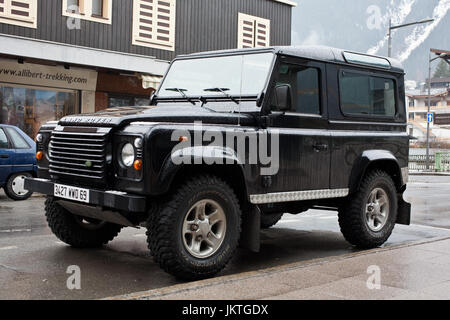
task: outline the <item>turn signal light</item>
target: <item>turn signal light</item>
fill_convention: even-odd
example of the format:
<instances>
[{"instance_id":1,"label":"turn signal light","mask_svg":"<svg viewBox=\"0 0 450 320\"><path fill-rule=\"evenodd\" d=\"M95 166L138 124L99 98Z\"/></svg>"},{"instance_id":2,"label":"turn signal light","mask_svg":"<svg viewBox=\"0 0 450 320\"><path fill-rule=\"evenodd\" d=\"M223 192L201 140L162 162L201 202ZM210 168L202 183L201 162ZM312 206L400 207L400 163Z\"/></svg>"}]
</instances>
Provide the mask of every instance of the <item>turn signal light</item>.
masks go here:
<instances>
[{"instance_id":1,"label":"turn signal light","mask_svg":"<svg viewBox=\"0 0 450 320\"><path fill-rule=\"evenodd\" d=\"M142 168L142 160L137 160L135 161L133 166L136 171L140 171Z\"/></svg>"},{"instance_id":2,"label":"turn signal light","mask_svg":"<svg viewBox=\"0 0 450 320\"><path fill-rule=\"evenodd\" d=\"M40 161L41 160L43 159L44 155L45 154L41 151L40 151L36 153L36 159Z\"/></svg>"}]
</instances>

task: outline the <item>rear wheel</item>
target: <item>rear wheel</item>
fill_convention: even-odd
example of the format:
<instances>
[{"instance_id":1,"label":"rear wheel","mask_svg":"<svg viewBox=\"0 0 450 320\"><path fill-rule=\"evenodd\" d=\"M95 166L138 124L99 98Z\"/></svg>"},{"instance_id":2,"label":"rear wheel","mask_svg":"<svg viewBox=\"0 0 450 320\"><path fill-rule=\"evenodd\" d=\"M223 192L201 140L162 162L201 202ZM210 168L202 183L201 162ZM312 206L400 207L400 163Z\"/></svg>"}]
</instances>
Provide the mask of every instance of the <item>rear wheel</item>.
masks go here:
<instances>
[{"instance_id":1,"label":"rear wheel","mask_svg":"<svg viewBox=\"0 0 450 320\"><path fill-rule=\"evenodd\" d=\"M372 248L377 247L385 243L390 236L396 223L398 206L397 203L397 195L395 185L391 177L385 171L371 171L364 179L358 191L348 199L348 203L339 209L339 223L343 234L346 240L357 247L364 248Z\"/></svg>"},{"instance_id":2,"label":"rear wheel","mask_svg":"<svg viewBox=\"0 0 450 320\"><path fill-rule=\"evenodd\" d=\"M114 239L119 233L122 228L122 226L94 219L90 218L86 218L72 214L57 203L53 197L48 197L45 203L46 219L47 217L48 224L53 233L62 241L74 247L81 248L88 248L99 247Z\"/></svg>"},{"instance_id":3,"label":"rear wheel","mask_svg":"<svg viewBox=\"0 0 450 320\"><path fill-rule=\"evenodd\" d=\"M33 192L30 191L25 189L24 186L25 178L28 178L33 176L29 173L18 173L10 176L4 188L6 195L11 199L19 201L28 199L31 196Z\"/></svg>"},{"instance_id":4,"label":"rear wheel","mask_svg":"<svg viewBox=\"0 0 450 320\"><path fill-rule=\"evenodd\" d=\"M161 208L150 216L148 222L148 246L156 262L167 272L183 280L195 280L210 277L221 271L232 257L237 247L240 235L241 225L241 212L236 195L229 185L217 177L208 175L201 175L193 178L183 184Z\"/></svg>"}]
</instances>

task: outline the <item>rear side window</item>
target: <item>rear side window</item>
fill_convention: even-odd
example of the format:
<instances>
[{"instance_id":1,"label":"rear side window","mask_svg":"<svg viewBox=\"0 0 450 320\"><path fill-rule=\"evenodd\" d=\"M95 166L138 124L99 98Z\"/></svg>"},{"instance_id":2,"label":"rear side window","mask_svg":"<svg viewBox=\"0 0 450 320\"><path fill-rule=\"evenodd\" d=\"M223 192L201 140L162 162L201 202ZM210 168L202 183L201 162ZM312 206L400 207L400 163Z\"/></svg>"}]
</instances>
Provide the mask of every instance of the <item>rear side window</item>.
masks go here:
<instances>
[{"instance_id":1,"label":"rear side window","mask_svg":"<svg viewBox=\"0 0 450 320\"><path fill-rule=\"evenodd\" d=\"M344 71L340 75L340 84L341 106L342 112L347 115L362 116L375 116L394 117L396 113L396 106L395 83L393 79L372 76L363 74Z\"/></svg>"},{"instance_id":2,"label":"rear side window","mask_svg":"<svg viewBox=\"0 0 450 320\"><path fill-rule=\"evenodd\" d=\"M29 149L30 147L23 137L14 129L12 128L6 128L7 131L11 138L16 149Z\"/></svg>"},{"instance_id":3,"label":"rear side window","mask_svg":"<svg viewBox=\"0 0 450 320\"><path fill-rule=\"evenodd\" d=\"M8 141L8 140L4 131L0 127L0 149L7 149L9 148Z\"/></svg>"}]
</instances>

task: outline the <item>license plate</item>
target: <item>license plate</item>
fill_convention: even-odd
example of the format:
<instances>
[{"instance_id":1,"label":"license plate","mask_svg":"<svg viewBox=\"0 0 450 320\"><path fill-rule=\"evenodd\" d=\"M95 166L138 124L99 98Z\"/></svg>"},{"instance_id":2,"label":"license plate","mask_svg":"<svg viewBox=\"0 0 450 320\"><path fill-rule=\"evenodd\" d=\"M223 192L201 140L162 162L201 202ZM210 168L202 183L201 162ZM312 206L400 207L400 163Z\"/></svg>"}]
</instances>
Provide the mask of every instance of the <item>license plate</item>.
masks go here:
<instances>
[{"instance_id":1,"label":"license plate","mask_svg":"<svg viewBox=\"0 0 450 320\"><path fill-rule=\"evenodd\" d=\"M76 187L57 184L55 184L54 187L54 196L57 197L76 201L81 202L89 203L89 199L90 191L87 189L80 188Z\"/></svg>"}]
</instances>

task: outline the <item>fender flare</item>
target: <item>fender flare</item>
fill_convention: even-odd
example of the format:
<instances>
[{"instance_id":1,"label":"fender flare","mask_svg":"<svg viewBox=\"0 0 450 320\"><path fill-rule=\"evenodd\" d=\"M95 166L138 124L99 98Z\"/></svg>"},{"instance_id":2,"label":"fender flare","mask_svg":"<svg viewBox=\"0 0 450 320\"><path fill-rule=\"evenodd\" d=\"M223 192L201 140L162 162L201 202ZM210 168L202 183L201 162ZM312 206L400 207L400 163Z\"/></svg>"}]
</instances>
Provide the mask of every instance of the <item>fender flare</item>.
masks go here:
<instances>
[{"instance_id":1,"label":"fender flare","mask_svg":"<svg viewBox=\"0 0 450 320\"><path fill-rule=\"evenodd\" d=\"M169 190L171 185L177 174L180 170L189 166L193 166L197 165L201 166L218 165L233 165L239 168L239 171L245 183L245 176L243 163L239 158L234 150L226 147L210 146L205 146L201 147L196 146L192 147L188 147L177 150L173 153L168 155L161 167L161 171L156 182L161 186L162 191L165 192ZM247 186L244 187L247 191ZM178 162L182 159L181 163Z\"/></svg>"},{"instance_id":2,"label":"fender flare","mask_svg":"<svg viewBox=\"0 0 450 320\"><path fill-rule=\"evenodd\" d=\"M401 169L398 161L396 157L390 151L384 150L365 150L355 162L350 175L349 188L350 193L355 192L359 187L369 167L377 163L388 163L393 166L395 174L398 176L396 183L398 190L405 184L402 178Z\"/></svg>"}]
</instances>

